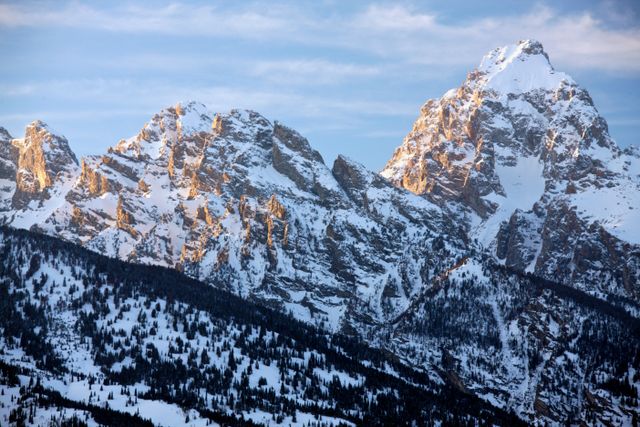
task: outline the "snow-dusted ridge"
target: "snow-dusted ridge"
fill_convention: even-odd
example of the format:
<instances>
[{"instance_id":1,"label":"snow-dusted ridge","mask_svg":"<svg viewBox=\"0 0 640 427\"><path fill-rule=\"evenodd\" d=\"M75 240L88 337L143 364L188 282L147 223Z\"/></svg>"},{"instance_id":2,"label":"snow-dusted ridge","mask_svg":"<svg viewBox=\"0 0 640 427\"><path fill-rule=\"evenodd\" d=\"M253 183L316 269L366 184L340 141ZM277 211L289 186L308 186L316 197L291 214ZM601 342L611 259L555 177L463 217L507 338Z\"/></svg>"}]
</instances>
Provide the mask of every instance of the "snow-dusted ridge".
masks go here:
<instances>
[{"instance_id":1,"label":"snow-dusted ridge","mask_svg":"<svg viewBox=\"0 0 640 427\"><path fill-rule=\"evenodd\" d=\"M160 111L134 136L120 141L104 155L82 158L77 174L49 190L58 196L36 208L21 209L15 206L2 215L5 223L53 234L108 255L131 261L175 267L210 283L223 283L236 293L294 312L298 318L336 330L367 322L382 322L397 315L421 286L425 277L447 267L454 257L450 255L439 256L440 251L462 251L461 235L434 204L398 188L350 160L340 156L331 170L303 136L278 122L271 122L255 111L239 110L213 114L201 103L187 102ZM432 251L433 240L444 229L452 229L451 238Z\"/></svg>"}]
</instances>

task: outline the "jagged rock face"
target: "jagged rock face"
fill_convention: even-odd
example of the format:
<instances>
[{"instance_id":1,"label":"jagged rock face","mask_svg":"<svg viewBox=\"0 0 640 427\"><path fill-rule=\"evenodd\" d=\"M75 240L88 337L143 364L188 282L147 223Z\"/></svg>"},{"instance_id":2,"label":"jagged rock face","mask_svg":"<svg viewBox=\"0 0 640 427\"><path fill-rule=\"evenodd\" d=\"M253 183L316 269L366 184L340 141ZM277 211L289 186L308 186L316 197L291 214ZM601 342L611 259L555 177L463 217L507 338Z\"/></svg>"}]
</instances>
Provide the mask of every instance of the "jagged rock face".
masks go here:
<instances>
[{"instance_id":1,"label":"jagged rock face","mask_svg":"<svg viewBox=\"0 0 640 427\"><path fill-rule=\"evenodd\" d=\"M640 297L639 270L630 271L624 266L640 264L640 236L636 224L640 223L640 181L638 155L620 150L609 136L606 121L599 115L588 93L566 74L555 71L539 42L528 40L490 52L459 88L448 92L440 100L429 100L422 108L421 113L412 130L381 173L396 185L422 195L449 210L466 225L470 239L476 239L500 261L519 269L562 280L588 290L623 295L638 301ZM599 201L608 204L608 209L597 206Z\"/></svg>"},{"instance_id":2,"label":"jagged rock face","mask_svg":"<svg viewBox=\"0 0 640 427\"><path fill-rule=\"evenodd\" d=\"M226 114L212 114L201 104L187 103L166 109L153 117L136 136L121 141L105 155L82 158L77 180L64 197L64 202L30 224L22 224L76 242L102 253L137 262L157 264L181 269L186 273L287 311L292 310L299 318L355 334L362 324L375 325L399 314L428 279L451 265L465 251L461 230L450 222L435 205L406 191L394 187L383 178L340 156L331 171L303 136L279 123L272 123L255 112L234 110ZM450 236L443 242L442 231Z\"/></svg>"},{"instance_id":3,"label":"jagged rock face","mask_svg":"<svg viewBox=\"0 0 640 427\"><path fill-rule=\"evenodd\" d=\"M8 198L3 198L4 210L12 209L17 211L27 207L33 200L37 201L40 207L48 199L63 192L62 187L72 181L77 173L78 160L70 148L66 139L51 132L47 125L40 121L35 121L26 127L24 139L13 139L3 128L0 133L0 161L2 165L0 169L1 179L6 180L7 184L6 190L12 191L12 198L10 204Z\"/></svg>"}]
</instances>

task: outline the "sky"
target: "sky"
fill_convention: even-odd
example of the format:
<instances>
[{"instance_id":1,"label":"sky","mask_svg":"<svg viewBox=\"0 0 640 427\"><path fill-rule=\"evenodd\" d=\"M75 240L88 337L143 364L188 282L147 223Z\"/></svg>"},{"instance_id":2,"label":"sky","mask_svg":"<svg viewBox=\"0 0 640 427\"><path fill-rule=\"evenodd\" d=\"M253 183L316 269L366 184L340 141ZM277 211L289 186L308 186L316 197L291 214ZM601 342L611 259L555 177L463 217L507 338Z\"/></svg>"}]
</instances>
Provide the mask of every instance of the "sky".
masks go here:
<instances>
[{"instance_id":1,"label":"sky","mask_svg":"<svg viewBox=\"0 0 640 427\"><path fill-rule=\"evenodd\" d=\"M256 110L272 121L277 120L303 133L330 165L337 154L345 154L372 169L380 170L410 129L423 103L459 85L489 50L528 38L541 41L555 68L568 73L589 91L599 111L608 121L611 134L621 147L639 143L640 127L640 2L635 0L527 2L485 0L481 2L456 0L375 2L327 0L305 0L250 2L154 2L0 1L0 124L17 137L23 136L25 125L36 119L44 120L57 132L66 136L77 155L99 154L122 139L136 134L153 114L180 101L197 100L219 113L236 107Z\"/></svg>"}]
</instances>

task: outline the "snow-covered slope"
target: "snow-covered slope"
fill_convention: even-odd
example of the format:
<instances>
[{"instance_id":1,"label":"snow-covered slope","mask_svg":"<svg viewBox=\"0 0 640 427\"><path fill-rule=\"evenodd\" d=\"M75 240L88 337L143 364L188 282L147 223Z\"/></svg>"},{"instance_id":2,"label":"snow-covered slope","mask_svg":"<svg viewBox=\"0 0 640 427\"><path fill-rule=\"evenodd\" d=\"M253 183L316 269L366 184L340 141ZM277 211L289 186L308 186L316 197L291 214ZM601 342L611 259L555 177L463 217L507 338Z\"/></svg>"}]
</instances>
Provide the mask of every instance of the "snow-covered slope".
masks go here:
<instances>
[{"instance_id":1,"label":"snow-covered slope","mask_svg":"<svg viewBox=\"0 0 640 427\"><path fill-rule=\"evenodd\" d=\"M640 384L638 365L640 322L608 302L594 298L572 288L531 276L518 275L507 269L491 265L488 259L468 258L425 290L408 311L383 329L389 338L385 346L411 363L439 373L448 382L467 392L480 396L495 405L515 412L533 425L556 425L585 423L589 425L629 425L639 415L636 397Z\"/></svg>"},{"instance_id":2,"label":"snow-covered slope","mask_svg":"<svg viewBox=\"0 0 640 427\"><path fill-rule=\"evenodd\" d=\"M2 227L0 231L0 425L5 426L91 425L130 426L321 426L390 425L401 419L410 425L465 423L511 426L524 424L509 414L451 388L431 383L423 374L400 364L388 355L341 336L330 337L325 332L166 269L133 265L104 257L58 239Z\"/></svg>"},{"instance_id":3,"label":"snow-covered slope","mask_svg":"<svg viewBox=\"0 0 640 427\"><path fill-rule=\"evenodd\" d=\"M599 115L588 93L566 74L554 70L540 43L527 40L490 52L459 88L448 91L441 99L427 101L412 130L381 173L395 184L421 195L447 209L465 225L469 236L506 265L564 282L596 294L610 294L640 302L640 179L637 153L632 150L622 151L609 136L606 121Z\"/></svg>"}]
</instances>

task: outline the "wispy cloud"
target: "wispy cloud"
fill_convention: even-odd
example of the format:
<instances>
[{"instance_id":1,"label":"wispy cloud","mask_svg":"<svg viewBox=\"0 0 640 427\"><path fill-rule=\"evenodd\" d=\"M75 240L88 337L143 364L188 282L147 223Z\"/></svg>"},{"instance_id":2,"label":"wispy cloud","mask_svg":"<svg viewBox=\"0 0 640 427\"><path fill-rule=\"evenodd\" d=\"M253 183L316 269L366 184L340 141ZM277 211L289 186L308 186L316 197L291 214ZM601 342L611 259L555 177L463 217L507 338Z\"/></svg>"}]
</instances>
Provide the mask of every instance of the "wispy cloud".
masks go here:
<instances>
[{"instance_id":1,"label":"wispy cloud","mask_svg":"<svg viewBox=\"0 0 640 427\"><path fill-rule=\"evenodd\" d=\"M326 46L339 47L405 62L441 66L475 63L483 53L493 48L525 38L535 38L541 40L557 64L569 64L573 67L640 73L640 24L628 21L626 25L609 25L591 11L563 15L545 4L534 5L527 13L478 17L458 22L446 22L428 9L387 3L371 5L347 14L317 14L294 4L249 4L237 7L226 7L173 3L158 7L142 7L133 5L98 7L74 2L48 8L39 3L36 8L29 2L0 4L0 28L57 26L118 32L254 39L264 42L276 40L293 45ZM363 72L347 65L331 69L323 62L291 62L272 65L290 73L302 74L315 65L334 75ZM256 64L255 72L268 71L270 64ZM612 11L608 15L623 19Z\"/></svg>"},{"instance_id":2,"label":"wispy cloud","mask_svg":"<svg viewBox=\"0 0 640 427\"><path fill-rule=\"evenodd\" d=\"M380 67L353 63L341 63L329 61L322 59L294 59L290 60L268 61L258 61L251 64L247 68L250 74L263 77L270 80L289 84L296 83L333 84L342 82L346 79L357 77L367 77L380 75L382 71Z\"/></svg>"},{"instance_id":3,"label":"wispy cloud","mask_svg":"<svg viewBox=\"0 0 640 427\"><path fill-rule=\"evenodd\" d=\"M48 8L42 4L18 4L12 3L0 5L0 25L7 27L20 27L53 26L136 33L157 33L179 35L235 36L256 37L266 35L270 33L286 31L287 21L278 16L278 8L249 9L232 11L208 5L198 6L174 3L159 7L144 7L133 5L118 6L110 9L98 8L77 2L71 2L55 8Z\"/></svg>"},{"instance_id":4,"label":"wispy cloud","mask_svg":"<svg viewBox=\"0 0 640 427\"><path fill-rule=\"evenodd\" d=\"M35 82L16 86L0 85L0 92L17 96L36 94L56 99L66 97L80 104L95 103L112 106L126 101L127 109L105 109L119 114L123 111L135 113L145 112L151 115L160 109L174 104L179 101L197 100L206 104L215 111L223 112L235 108L242 108L269 112L273 114L291 117L316 118L355 113L366 116L383 116L414 115L417 106L406 103L374 99L354 99L347 97L332 97L319 95L310 95L291 90L262 90L254 88L220 85L199 85L181 84L159 81L150 81L143 83L136 81L116 79L88 79L84 80L59 80L44 82ZM93 109L88 111L71 109L67 111L54 111L55 117L74 115L79 119L94 115L101 110ZM39 112L25 114L12 114L4 116L14 120L19 117L30 118L42 117ZM123 101L122 93L128 94Z\"/></svg>"},{"instance_id":5,"label":"wispy cloud","mask_svg":"<svg viewBox=\"0 0 640 427\"><path fill-rule=\"evenodd\" d=\"M0 114L0 123L13 122L27 123L37 119L44 118L47 120L68 120L91 119L101 119L119 117L125 117L134 115L149 114L149 110L137 109L79 109L75 110L69 109L63 110L53 110L31 111L23 113Z\"/></svg>"},{"instance_id":6,"label":"wispy cloud","mask_svg":"<svg viewBox=\"0 0 640 427\"><path fill-rule=\"evenodd\" d=\"M435 14L419 13L404 6L398 5L387 6L377 5L373 5L368 7L365 11L356 16L352 23L354 27L362 30L369 31L369 30L387 32L391 31L395 32L406 33L436 29L439 25Z\"/></svg>"},{"instance_id":7,"label":"wispy cloud","mask_svg":"<svg viewBox=\"0 0 640 427\"><path fill-rule=\"evenodd\" d=\"M344 42L356 48L371 50L382 56L397 57L411 63L438 65L466 64L493 48L525 38L538 39L543 43L555 63L568 64L572 67L613 70L635 73L640 72L640 25L622 28L611 28L588 12L571 15L561 14L548 6L538 5L525 14L488 17L457 23L443 23L436 16L403 6L386 7L372 6L354 18L352 25L344 36Z\"/></svg>"},{"instance_id":8,"label":"wispy cloud","mask_svg":"<svg viewBox=\"0 0 640 427\"><path fill-rule=\"evenodd\" d=\"M7 97L16 97L36 95L37 96L45 95L48 97L53 97L67 99L89 99L97 97L120 97L122 92L136 85L134 82L128 79L116 79L94 78L92 79L56 79L14 84L0 84L0 93Z\"/></svg>"}]
</instances>

